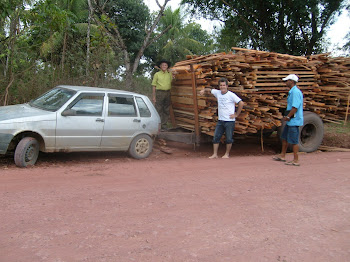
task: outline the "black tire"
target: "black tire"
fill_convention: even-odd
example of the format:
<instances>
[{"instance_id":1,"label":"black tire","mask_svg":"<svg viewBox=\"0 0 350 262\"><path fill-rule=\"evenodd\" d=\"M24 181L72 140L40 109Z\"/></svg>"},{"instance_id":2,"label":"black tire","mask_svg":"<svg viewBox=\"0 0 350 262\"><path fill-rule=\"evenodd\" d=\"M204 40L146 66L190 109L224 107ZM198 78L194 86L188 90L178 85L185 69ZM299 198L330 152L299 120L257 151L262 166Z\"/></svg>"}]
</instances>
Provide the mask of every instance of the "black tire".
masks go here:
<instances>
[{"instance_id":1,"label":"black tire","mask_svg":"<svg viewBox=\"0 0 350 262\"><path fill-rule=\"evenodd\" d=\"M36 163L39 153L39 143L35 138L31 137L24 137L18 144L15 150L14 158L15 164L19 167L25 167L34 165Z\"/></svg>"},{"instance_id":2,"label":"black tire","mask_svg":"<svg viewBox=\"0 0 350 262\"><path fill-rule=\"evenodd\" d=\"M300 133L299 138L299 152L312 152L316 151L321 144L323 139L324 133L324 127L322 119L315 113L307 111L304 112L304 125L299 128ZM287 122L282 121L282 126L278 130L278 135L280 139L284 128ZM291 145L289 145L288 148L289 151L293 151Z\"/></svg>"},{"instance_id":3,"label":"black tire","mask_svg":"<svg viewBox=\"0 0 350 262\"><path fill-rule=\"evenodd\" d=\"M316 151L321 144L323 140L324 132L324 127L322 119L315 113L311 112L304 112L304 125L300 128L300 132L299 151L304 152L311 152Z\"/></svg>"},{"instance_id":4,"label":"black tire","mask_svg":"<svg viewBox=\"0 0 350 262\"><path fill-rule=\"evenodd\" d=\"M153 141L150 136L143 134L136 136L131 143L128 151L130 155L131 156L136 159L142 159L148 157L152 151L153 145Z\"/></svg>"}]
</instances>

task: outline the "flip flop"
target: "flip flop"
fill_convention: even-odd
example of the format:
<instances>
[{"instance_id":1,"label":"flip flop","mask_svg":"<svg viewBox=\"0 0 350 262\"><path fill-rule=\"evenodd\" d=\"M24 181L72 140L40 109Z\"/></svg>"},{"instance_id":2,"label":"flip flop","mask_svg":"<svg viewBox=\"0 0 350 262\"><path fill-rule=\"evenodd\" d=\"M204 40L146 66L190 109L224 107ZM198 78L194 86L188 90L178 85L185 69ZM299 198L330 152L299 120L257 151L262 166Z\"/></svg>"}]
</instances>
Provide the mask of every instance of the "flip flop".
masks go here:
<instances>
[{"instance_id":1,"label":"flip flop","mask_svg":"<svg viewBox=\"0 0 350 262\"><path fill-rule=\"evenodd\" d=\"M300 166L300 164L293 161L289 161L291 162L286 162L285 165L291 165L296 166Z\"/></svg>"},{"instance_id":2,"label":"flip flop","mask_svg":"<svg viewBox=\"0 0 350 262\"><path fill-rule=\"evenodd\" d=\"M280 161L285 162L286 160L278 156L274 156L273 159L273 160L278 161Z\"/></svg>"}]
</instances>

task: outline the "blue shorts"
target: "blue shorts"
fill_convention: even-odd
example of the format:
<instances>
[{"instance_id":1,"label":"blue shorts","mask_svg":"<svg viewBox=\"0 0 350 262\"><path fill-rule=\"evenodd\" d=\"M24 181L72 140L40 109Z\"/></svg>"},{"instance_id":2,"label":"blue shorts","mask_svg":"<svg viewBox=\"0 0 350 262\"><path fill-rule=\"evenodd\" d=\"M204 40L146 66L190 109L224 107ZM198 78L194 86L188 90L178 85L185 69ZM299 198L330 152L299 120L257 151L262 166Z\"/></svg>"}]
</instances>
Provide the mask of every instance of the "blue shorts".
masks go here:
<instances>
[{"instance_id":1,"label":"blue shorts","mask_svg":"<svg viewBox=\"0 0 350 262\"><path fill-rule=\"evenodd\" d=\"M223 121L219 120L217 123L213 139L213 144L218 144L220 141L223 134L225 133L226 139L226 144L232 144L233 142L233 134L235 126L235 121Z\"/></svg>"},{"instance_id":2,"label":"blue shorts","mask_svg":"<svg viewBox=\"0 0 350 262\"><path fill-rule=\"evenodd\" d=\"M289 144L299 144L299 126L290 126L286 125L283 130L281 137L282 140L286 140Z\"/></svg>"}]
</instances>

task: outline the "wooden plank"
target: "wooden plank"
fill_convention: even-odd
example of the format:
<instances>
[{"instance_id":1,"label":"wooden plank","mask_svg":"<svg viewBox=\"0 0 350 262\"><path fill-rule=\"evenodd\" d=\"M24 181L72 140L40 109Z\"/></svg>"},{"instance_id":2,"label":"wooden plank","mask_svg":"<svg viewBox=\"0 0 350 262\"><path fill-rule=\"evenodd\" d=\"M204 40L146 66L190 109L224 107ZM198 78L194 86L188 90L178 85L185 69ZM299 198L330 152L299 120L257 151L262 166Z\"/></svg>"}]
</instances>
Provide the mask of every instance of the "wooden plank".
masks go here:
<instances>
[{"instance_id":1,"label":"wooden plank","mask_svg":"<svg viewBox=\"0 0 350 262\"><path fill-rule=\"evenodd\" d=\"M171 100L175 103L185 104L192 105L194 104L192 98L184 97L175 96L171 96ZM198 103L199 106L201 106L205 107L206 105L206 101L201 99L199 99L197 103Z\"/></svg>"}]
</instances>

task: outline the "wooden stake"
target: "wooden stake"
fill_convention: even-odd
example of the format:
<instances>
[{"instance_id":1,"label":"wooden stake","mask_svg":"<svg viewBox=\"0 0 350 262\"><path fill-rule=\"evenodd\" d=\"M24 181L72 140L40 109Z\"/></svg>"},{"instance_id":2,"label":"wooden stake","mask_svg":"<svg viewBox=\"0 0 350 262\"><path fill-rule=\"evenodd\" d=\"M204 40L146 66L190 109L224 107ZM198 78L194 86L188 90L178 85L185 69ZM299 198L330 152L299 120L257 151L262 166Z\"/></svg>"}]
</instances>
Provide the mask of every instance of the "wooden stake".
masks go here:
<instances>
[{"instance_id":1,"label":"wooden stake","mask_svg":"<svg viewBox=\"0 0 350 262\"><path fill-rule=\"evenodd\" d=\"M196 145L199 145L200 141L200 134L201 132L199 122L198 104L197 97L197 88L196 77L193 65L192 63L190 66L192 74L192 83L193 97L194 113L195 127Z\"/></svg>"},{"instance_id":2,"label":"wooden stake","mask_svg":"<svg viewBox=\"0 0 350 262\"><path fill-rule=\"evenodd\" d=\"M264 151L264 147L263 142L264 144L263 139L263 135L264 125L262 125L261 130L261 149L263 153Z\"/></svg>"},{"instance_id":3,"label":"wooden stake","mask_svg":"<svg viewBox=\"0 0 350 262\"><path fill-rule=\"evenodd\" d=\"M346 125L349 111L350 98L350 94L349 92L347 104L346 114L345 118L344 125Z\"/></svg>"}]
</instances>

